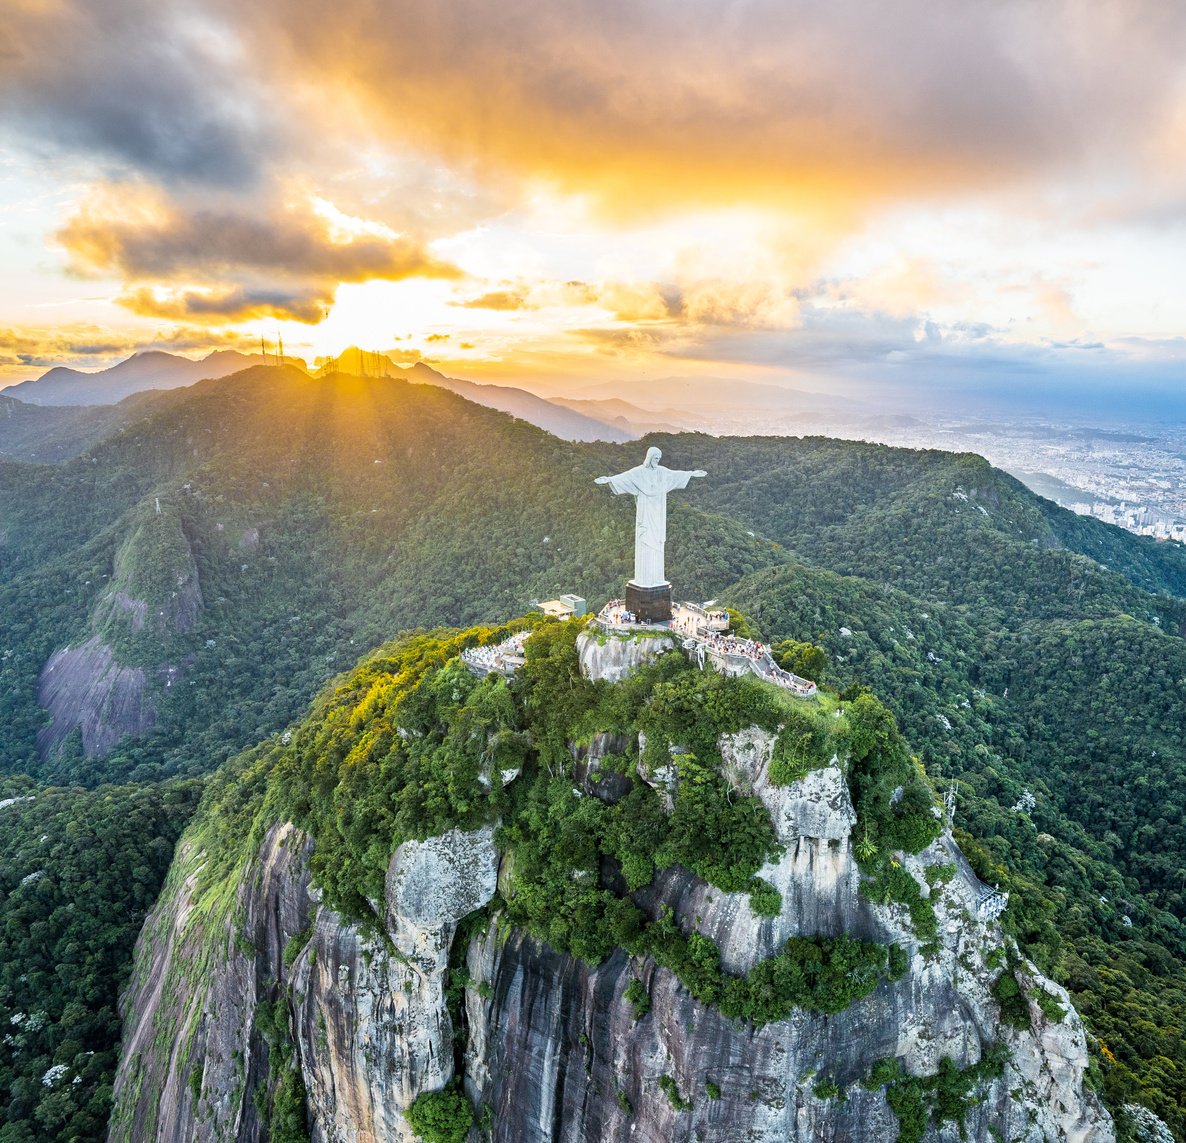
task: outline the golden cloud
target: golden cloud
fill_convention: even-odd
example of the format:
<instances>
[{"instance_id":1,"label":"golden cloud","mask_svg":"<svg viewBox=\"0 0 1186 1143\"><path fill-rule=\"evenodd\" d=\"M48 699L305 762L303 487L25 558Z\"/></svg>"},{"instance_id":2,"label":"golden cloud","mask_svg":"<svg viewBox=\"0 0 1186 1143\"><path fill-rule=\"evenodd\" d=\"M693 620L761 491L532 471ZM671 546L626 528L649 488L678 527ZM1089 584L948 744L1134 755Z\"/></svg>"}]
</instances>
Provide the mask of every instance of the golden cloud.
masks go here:
<instances>
[{"instance_id":1,"label":"golden cloud","mask_svg":"<svg viewBox=\"0 0 1186 1143\"><path fill-rule=\"evenodd\" d=\"M240 205L188 208L154 188L98 186L56 235L74 271L81 274L118 274L127 286L118 302L135 313L205 323L234 322L269 316L313 323L323 319L340 283L414 278L460 278L458 268L431 255L424 244L393 232L381 225L344 215L322 200L298 199L268 210Z\"/></svg>"},{"instance_id":2,"label":"golden cloud","mask_svg":"<svg viewBox=\"0 0 1186 1143\"><path fill-rule=\"evenodd\" d=\"M127 290L116 299L117 303L136 314L214 324L236 323L266 318L287 319L313 324L322 321L335 299L335 290L329 283L289 289L260 287L254 288L238 286L225 289L166 289L143 287Z\"/></svg>"},{"instance_id":3,"label":"golden cloud","mask_svg":"<svg viewBox=\"0 0 1186 1143\"><path fill-rule=\"evenodd\" d=\"M105 357L128 351L130 344L128 337L101 326L91 325L77 325L70 327L29 327L0 329L0 368L19 367L34 367L99 357Z\"/></svg>"},{"instance_id":4,"label":"golden cloud","mask_svg":"<svg viewBox=\"0 0 1186 1143\"><path fill-rule=\"evenodd\" d=\"M1129 148L1151 131L1157 109L1181 74L1186 16L1152 0L1103 7L1080 0L1064 5L958 0L939 8L922 0L886 5L844 0L824 5L797 0L757 0L742 6L576 0L553 6L513 0L494 6L474 0L411 0L393 15L370 0L344 0L330 7L308 0L275 0L264 8L242 9L244 35L268 48L257 56L275 75L317 75L320 91L346 93L325 105L326 118L341 124L348 110L398 145L411 144L488 178L503 174L582 195L618 216L747 203L805 212L828 224L849 221L870 203L995 185L1027 175L1090 162L1102 148ZM1074 27L1075 51L1067 51L1067 29Z\"/></svg>"},{"instance_id":5,"label":"golden cloud","mask_svg":"<svg viewBox=\"0 0 1186 1143\"><path fill-rule=\"evenodd\" d=\"M461 307L475 309L485 309L497 311L512 311L533 308L531 304L523 294L508 290L495 290L461 302L455 303Z\"/></svg>"},{"instance_id":6,"label":"golden cloud","mask_svg":"<svg viewBox=\"0 0 1186 1143\"><path fill-rule=\"evenodd\" d=\"M129 278L168 279L183 275L220 274L247 270L271 275L310 276L344 282L415 277L457 278L461 271L429 254L421 243L374 227L343 234L340 224L311 202L290 202L273 209L268 203L249 211L241 207L186 209L154 189L100 186L56 234L77 271L102 273L117 272Z\"/></svg>"}]
</instances>

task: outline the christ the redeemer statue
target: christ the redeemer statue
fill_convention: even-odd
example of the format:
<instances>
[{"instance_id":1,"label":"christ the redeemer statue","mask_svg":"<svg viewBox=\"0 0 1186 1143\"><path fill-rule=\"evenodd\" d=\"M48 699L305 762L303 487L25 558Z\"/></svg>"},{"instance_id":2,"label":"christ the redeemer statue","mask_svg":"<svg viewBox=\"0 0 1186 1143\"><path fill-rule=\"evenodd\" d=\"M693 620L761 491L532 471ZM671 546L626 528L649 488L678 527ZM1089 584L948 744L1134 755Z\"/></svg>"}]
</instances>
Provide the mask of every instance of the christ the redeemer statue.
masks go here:
<instances>
[{"instance_id":1,"label":"christ the redeemer statue","mask_svg":"<svg viewBox=\"0 0 1186 1143\"><path fill-rule=\"evenodd\" d=\"M641 465L617 475L597 478L596 483L609 485L614 494L630 494L636 497L635 554L634 574L627 588L627 605L631 610L649 612L640 616L644 621L670 617L670 586L665 578L664 557L666 534L666 500L668 492L685 488L691 478L706 476L705 470L685 471L671 470L660 465L661 451L656 447L650 447Z\"/></svg>"}]
</instances>

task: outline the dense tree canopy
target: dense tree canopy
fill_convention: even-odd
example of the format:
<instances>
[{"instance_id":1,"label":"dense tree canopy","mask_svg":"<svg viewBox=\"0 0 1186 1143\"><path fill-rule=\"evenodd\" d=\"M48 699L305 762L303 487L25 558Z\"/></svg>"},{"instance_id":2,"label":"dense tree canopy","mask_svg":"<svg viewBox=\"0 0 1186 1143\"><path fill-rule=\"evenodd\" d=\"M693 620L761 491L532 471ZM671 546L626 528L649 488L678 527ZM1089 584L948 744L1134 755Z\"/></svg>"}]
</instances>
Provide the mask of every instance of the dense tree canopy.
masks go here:
<instances>
[{"instance_id":1,"label":"dense tree canopy","mask_svg":"<svg viewBox=\"0 0 1186 1143\"><path fill-rule=\"evenodd\" d=\"M132 949L141 924L159 890L172 858L175 841L198 799L196 784L80 789L36 789L28 783L0 784L0 1030L0 1088L6 1095L0 1106L0 1140L11 1143L39 1140L92 1140L104 1137L119 1037L118 997L130 967Z\"/></svg>"}]
</instances>

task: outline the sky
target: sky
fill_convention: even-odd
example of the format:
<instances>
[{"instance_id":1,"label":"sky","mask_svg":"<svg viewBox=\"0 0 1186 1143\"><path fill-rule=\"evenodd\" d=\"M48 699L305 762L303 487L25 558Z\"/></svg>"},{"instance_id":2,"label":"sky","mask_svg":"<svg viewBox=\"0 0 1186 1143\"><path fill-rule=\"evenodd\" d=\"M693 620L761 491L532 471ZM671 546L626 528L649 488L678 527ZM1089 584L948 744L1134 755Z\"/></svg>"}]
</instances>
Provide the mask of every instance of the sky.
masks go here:
<instances>
[{"instance_id":1,"label":"sky","mask_svg":"<svg viewBox=\"0 0 1186 1143\"><path fill-rule=\"evenodd\" d=\"M258 349L261 337L311 361L356 344L477 380L523 383L544 392L574 392L595 381L684 376L761 380L824 392L908 394L941 401L971 394L1119 394L1135 403L1186 398L1186 6L1139 0L897 0L715 0L502 0L497 4L458 0L6 0L0 31L0 387L38 375L53 364L99 369L147 347L199 356L218 348Z\"/></svg>"}]
</instances>

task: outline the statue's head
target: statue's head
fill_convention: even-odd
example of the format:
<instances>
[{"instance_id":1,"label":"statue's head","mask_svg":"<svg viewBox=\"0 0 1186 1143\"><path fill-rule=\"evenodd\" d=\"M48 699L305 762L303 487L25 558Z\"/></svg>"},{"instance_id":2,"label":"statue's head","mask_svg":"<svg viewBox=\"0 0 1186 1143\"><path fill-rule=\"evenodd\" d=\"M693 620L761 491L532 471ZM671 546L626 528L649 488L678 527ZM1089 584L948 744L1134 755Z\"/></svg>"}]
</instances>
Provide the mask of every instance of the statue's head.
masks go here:
<instances>
[{"instance_id":1,"label":"statue's head","mask_svg":"<svg viewBox=\"0 0 1186 1143\"><path fill-rule=\"evenodd\" d=\"M644 463L645 467L653 468L657 466L662 454L659 448L653 446L648 449Z\"/></svg>"}]
</instances>

